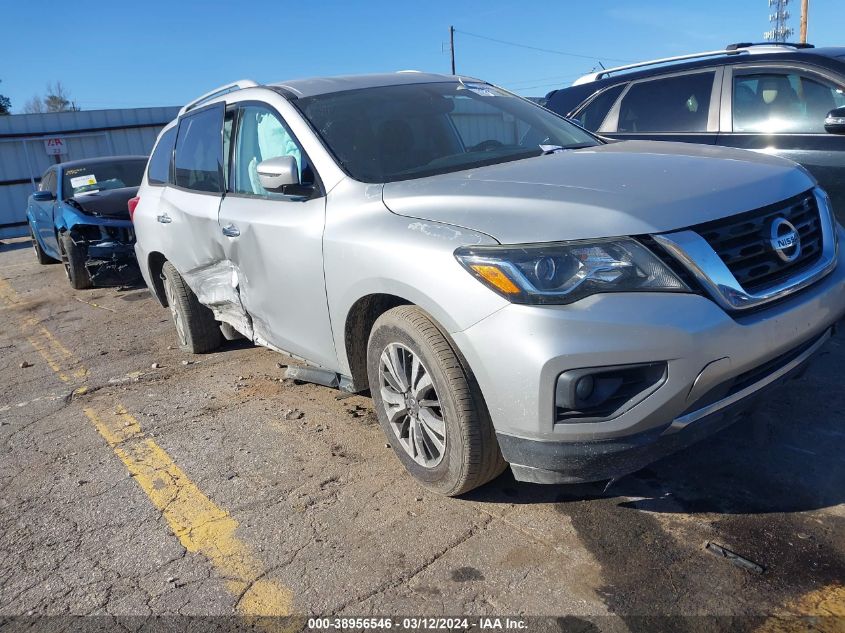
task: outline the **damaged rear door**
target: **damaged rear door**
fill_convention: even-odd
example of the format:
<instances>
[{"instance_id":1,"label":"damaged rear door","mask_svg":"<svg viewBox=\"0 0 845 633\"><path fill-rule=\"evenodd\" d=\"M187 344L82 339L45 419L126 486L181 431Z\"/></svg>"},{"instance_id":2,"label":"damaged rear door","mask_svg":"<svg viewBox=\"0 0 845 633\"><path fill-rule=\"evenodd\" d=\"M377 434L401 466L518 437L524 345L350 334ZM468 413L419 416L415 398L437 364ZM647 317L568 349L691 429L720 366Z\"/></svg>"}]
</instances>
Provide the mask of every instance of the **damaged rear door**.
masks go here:
<instances>
[{"instance_id":1,"label":"damaged rear door","mask_svg":"<svg viewBox=\"0 0 845 633\"><path fill-rule=\"evenodd\" d=\"M224 251L218 223L218 214L224 190L224 130L225 104L217 103L191 111L180 119L176 138L171 185L166 188L160 199L156 220L166 256L177 269L202 303L214 310L217 319L228 322L249 336L251 332L238 292L239 277Z\"/></svg>"},{"instance_id":2,"label":"damaged rear door","mask_svg":"<svg viewBox=\"0 0 845 633\"><path fill-rule=\"evenodd\" d=\"M218 229L224 240L227 257L237 268L242 302L252 322L254 340L260 344L269 345L331 369L337 366L326 298L322 256L322 239L325 221L325 199L316 174L300 144L275 110L263 103L243 102L237 110L228 191L221 206ZM286 155L296 157L302 185L292 185L282 193L269 193L259 184L257 164L269 158Z\"/></svg>"}]
</instances>

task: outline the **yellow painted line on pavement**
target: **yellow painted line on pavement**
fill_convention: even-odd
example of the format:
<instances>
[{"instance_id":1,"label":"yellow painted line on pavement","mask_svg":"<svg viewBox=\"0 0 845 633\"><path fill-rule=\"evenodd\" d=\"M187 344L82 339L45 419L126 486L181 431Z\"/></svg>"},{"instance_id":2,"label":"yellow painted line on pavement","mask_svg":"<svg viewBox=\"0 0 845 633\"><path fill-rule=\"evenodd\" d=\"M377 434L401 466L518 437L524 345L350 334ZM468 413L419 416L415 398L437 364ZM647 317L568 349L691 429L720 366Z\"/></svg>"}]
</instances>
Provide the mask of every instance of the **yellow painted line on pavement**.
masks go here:
<instances>
[{"instance_id":1,"label":"yellow painted line on pavement","mask_svg":"<svg viewBox=\"0 0 845 633\"><path fill-rule=\"evenodd\" d=\"M758 633L794 633L808 631L815 633L845 633L845 585L836 583L806 593L787 605L782 612L769 618L757 629Z\"/></svg>"},{"instance_id":2,"label":"yellow painted line on pavement","mask_svg":"<svg viewBox=\"0 0 845 633\"><path fill-rule=\"evenodd\" d=\"M85 414L165 519L176 536L188 551L204 556L225 579L228 590L238 598L236 609L246 616L290 616L293 602L293 591L280 583L267 579L261 563L248 546L234 534L239 524L229 513L214 503L155 441L145 435L137 419L120 404L116 403L110 412L103 412L90 407L84 409ZM70 381L70 376L83 380L89 372L67 347L33 317L27 317L18 323L27 339L64 383ZM0 278L0 298L10 307L20 307L26 305L6 281ZM74 392L80 396L88 390L83 385Z\"/></svg>"},{"instance_id":3,"label":"yellow painted line on pavement","mask_svg":"<svg viewBox=\"0 0 845 633\"><path fill-rule=\"evenodd\" d=\"M263 578L262 565L251 552L248 546L234 535L239 523L203 493L165 451L151 439L145 437L137 420L121 407L112 412L103 414L87 407L84 411L164 517L179 540L188 551L204 555L227 580L227 586L232 593L239 596L238 608L241 612L252 615L289 615L294 597L288 588Z\"/></svg>"},{"instance_id":4,"label":"yellow painted line on pavement","mask_svg":"<svg viewBox=\"0 0 845 633\"><path fill-rule=\"evenodd\" d=\"M64 382L70 382L72 377L81 381L87 378L87 370L57 338L34 317L27 316L19 320L18 324L23 335L30 344L42 357L48 365L59 377ZM11 308L21 308L26 306L27 302L23 301L6 280L0 278L0 298Z\"/></svg>"}]
</instances>

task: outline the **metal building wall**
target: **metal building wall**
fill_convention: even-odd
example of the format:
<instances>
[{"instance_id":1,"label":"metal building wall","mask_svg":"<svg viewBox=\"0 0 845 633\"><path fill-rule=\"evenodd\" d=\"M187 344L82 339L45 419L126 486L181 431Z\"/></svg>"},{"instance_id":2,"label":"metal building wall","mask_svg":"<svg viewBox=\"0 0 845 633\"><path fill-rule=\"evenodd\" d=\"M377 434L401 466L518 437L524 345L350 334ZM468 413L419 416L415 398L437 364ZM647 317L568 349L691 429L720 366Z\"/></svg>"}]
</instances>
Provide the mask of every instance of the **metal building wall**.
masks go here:
<instances>
[{"instance_id":1,"label":"metal building wall","mask_svg":"<svg viewBox=\"0 0 845 633\"><path fill-rule=\"evenodd\" d=\"M45 138L61 137L64 141L67 154L57 157L62 161L113 155L134 154L149 154L161 128L176 117L179 107L169 107L88 111L0 116L0 239L26 235L25 216L27 198L39 181L41 175L57 158L47 153L44 143Z\"/></svg>"},{"instance_id":2,"label":"metal building wall","mask_svg":"<svg viewBox=\"0 0 845 633\"><path fill-rule=\"evenodd\" d=\"M510 139L510 142L518 143L527 130L525 125L499 109L488 106L483 102L466 99L455 99L455 108L451 114L452 121L457 128L466 146L474 145L488 139Z\"/></svg>"}]
</instances>

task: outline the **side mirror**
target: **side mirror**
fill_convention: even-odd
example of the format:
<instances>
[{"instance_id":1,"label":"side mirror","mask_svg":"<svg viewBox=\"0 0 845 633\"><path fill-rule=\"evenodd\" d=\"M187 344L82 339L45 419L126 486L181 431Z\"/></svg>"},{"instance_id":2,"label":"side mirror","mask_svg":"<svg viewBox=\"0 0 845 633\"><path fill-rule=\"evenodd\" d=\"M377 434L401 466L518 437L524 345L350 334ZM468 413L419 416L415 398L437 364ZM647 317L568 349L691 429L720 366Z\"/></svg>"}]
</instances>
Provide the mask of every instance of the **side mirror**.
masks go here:
<instances>
[{"instance_id":1,"label":"side mirror","mask_svg":"<svg viewBox=\"0 0 845 633\"><path fill-rule=\"evenodd\" d=\"M845 134L845 106L830 111L826 117L824 123L825 130L829 133L834 134Z\"/></svg>"},{"instance_id":2,"label":"side mirror","mask_svg":"<svg viewBox=\"0 0 845 633\"><path fill-rule=\"evenodd\" d=\"M43 202L51 201L55 199L53 192L46 190L41 191L36 191L32 194L32 198L34 201Z\"/></svg>"},{"instance_id":3,"label":"side mirror","mask_svg":"<svg viewBox=\"0 0 845 633\"><path fill-rule=\"evenodd\" d=\"M299 172L296 158L292 156L278 156L263 161L257 165L257 171L260 183L263 188L269 192L281 193L288 186L300 184Z\"/></svg>"}]
</instances>

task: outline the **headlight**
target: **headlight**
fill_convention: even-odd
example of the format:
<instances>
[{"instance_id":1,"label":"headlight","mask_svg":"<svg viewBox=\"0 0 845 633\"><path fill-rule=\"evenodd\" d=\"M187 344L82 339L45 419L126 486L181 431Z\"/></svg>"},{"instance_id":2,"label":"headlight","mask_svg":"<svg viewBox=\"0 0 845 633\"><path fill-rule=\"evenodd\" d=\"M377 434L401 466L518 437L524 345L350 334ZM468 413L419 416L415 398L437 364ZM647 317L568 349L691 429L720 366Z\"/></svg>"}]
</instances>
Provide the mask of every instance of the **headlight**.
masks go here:
<instances>
[{"instance_id":1,"label":"headlight","mask_svg":"<svg viewBox=\"0 0 845 633\"><path fill-rule=\"evenodd\" d=\"M629 237L600 240L513 246L484 246L459 248L454 254L465 268L492 289L514 303L533 304L567 304L597 293L643 291L665 291L688 292L689 288L675 274L644 246Z\"/></svg>"}]
</instances>

